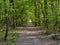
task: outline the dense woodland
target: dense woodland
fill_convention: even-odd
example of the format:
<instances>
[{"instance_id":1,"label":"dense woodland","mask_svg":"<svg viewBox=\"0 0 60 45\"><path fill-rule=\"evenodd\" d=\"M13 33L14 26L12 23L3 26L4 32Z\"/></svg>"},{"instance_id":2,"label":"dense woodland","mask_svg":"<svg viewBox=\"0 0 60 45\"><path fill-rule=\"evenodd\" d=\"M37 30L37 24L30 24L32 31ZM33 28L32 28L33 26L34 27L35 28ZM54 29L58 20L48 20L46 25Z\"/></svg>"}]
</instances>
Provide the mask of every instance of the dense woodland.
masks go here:
<instances>
[{"instance_id":1,"label":"dense woodland","mask_svg":"<svg viewBox=\"0 0 60 45\"><path fill-rule=\"evenodd\" d=\"M46 30L48 31L46 32L48 32L52 31L50 32L54 31L55 33L60 31L60 0L0 0L0 30L3 30L5 32L4 37L5 42L7 39L9 29L10 30L12 30L16 28L17 27L26 27L29 23L30 18L32 20L32 24L36 27L41 27Z\"/></svg>"}]
</instances>

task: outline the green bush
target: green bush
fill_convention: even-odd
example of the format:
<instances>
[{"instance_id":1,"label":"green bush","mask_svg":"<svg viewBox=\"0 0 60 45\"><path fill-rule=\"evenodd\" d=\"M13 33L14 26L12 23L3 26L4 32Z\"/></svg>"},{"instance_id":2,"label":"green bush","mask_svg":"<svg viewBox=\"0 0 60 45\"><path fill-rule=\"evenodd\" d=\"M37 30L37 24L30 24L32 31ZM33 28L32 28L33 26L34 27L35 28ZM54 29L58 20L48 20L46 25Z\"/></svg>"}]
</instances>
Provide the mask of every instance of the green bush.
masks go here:
<instances>
[{"instance_id":1,"label":"green bush","mask_svg":"<svg viewBox=\"0 0 60 45\"><path fill-rule=\"evenodd\" d=\"M52 39L56 40L60 40L60 35L56 35L52 36Z\"/></svg>"},{"instance_id":2,"label":"green bush","mask_svg":"<svg viewBox=\"0 0 60 45\"><path fill-rule=\"evenodd\" d=\"M56 35L52 36L52 39L56 40L60 40L60 35Z\"/></svg>"},{"instance_id":3,"label":"green bush","mask_svg":"<svg viewBox=\"0 0 60 45\"><path fill-rule=\"evenodd\" d=\"M48 35L56 32L53 30L46 30L45 34Z\"/></svg>"}]
</instances>

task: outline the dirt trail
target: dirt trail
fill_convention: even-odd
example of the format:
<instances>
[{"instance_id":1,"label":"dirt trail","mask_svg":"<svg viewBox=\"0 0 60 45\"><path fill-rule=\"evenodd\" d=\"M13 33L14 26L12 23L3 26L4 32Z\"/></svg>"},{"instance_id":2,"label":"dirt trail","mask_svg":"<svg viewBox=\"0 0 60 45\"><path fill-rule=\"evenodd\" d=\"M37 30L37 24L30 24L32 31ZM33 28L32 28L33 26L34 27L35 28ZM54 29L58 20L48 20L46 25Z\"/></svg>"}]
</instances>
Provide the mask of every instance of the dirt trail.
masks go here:
<instances>
[{"instance_id":1,"label":"dirt trail","mask_svg":"<svg viewBox=\"0 0 60 45\"><path fill-rule=\"evenodd\" d=\"M39 27L19 27L16 29L21 29L17 31L19 32L19 37L17 42L16 45L57 45L57 43L60 43L60 42L58 42L49 38L42 38L46 35L41 34L42 30L41 31Z\"/></svg>"}]
</instances>

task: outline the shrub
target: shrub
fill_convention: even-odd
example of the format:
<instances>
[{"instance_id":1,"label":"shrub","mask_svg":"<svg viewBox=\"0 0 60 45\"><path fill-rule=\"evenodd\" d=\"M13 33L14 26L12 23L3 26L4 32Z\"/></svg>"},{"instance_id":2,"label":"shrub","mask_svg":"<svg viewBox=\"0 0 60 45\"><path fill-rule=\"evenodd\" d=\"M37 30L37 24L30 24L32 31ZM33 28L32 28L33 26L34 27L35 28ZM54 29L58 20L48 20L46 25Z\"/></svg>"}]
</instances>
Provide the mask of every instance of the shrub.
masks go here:
<instances>
[{"instance_id":1,"label":"shrub","mask_svg":"<svg viewBox=\"0 0 60 45\"><path fill-rule=\"evenodd\" d=\"M55 32L54 30L46 30L45 34L47 35L51 34Z\"/></svg>"},{"instance_id":2,"label":"shrub","mask_svg":"<svg viewBox=\"0 0 60 45\"><path fill-rule=\"evenodd\" d=\"M52 39L56 40L60 40L60 35L56 35L52 36Z\"/></svg>"}]
</instances>

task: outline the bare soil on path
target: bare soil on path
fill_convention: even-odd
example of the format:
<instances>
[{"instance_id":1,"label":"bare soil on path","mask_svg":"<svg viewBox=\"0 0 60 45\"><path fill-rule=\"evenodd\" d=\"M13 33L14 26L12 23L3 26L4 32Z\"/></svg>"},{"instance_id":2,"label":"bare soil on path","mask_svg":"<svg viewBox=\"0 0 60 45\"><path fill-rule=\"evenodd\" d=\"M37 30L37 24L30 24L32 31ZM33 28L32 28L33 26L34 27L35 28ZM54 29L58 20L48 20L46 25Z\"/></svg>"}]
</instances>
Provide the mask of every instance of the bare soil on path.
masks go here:
<instances>
[{"instance_id":1,"label":"bare soil on path","mask_svg":"<svg viewBox=\"0 0 60 45\"><path fill-rule=\"evenodd\" d=\"M50 38L46 35L45 35L40 32L44 32L43 31L41 28L37 27L17 27L19 35L18 34L18 39L16 45L56 45L60 45L59 42L60 44L60 41L56 41Z\"/></svg>"}]
</instances>

